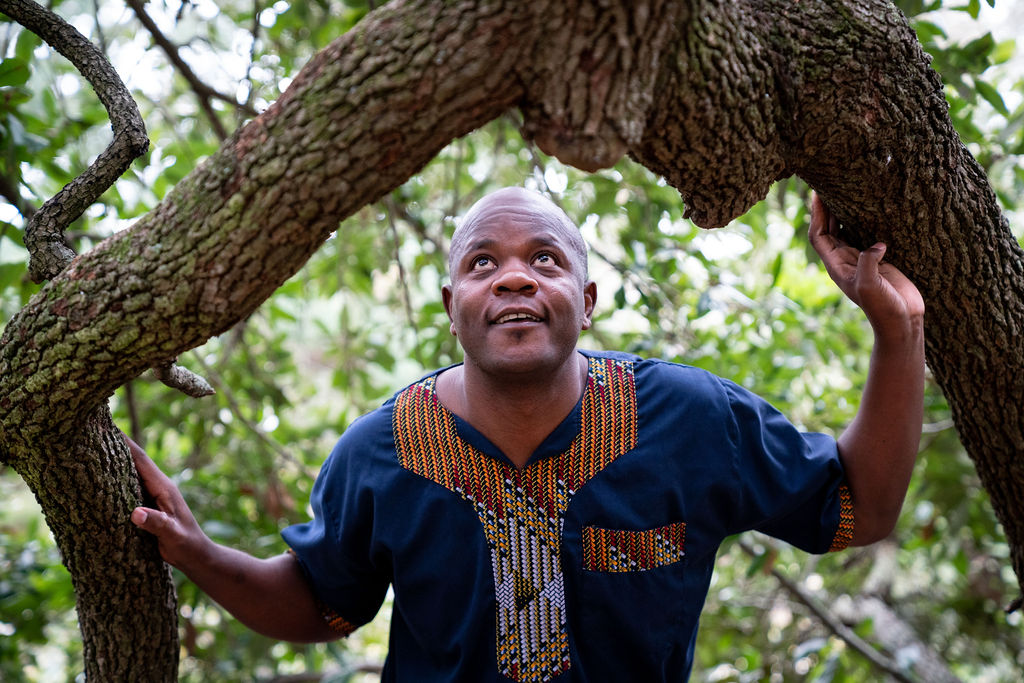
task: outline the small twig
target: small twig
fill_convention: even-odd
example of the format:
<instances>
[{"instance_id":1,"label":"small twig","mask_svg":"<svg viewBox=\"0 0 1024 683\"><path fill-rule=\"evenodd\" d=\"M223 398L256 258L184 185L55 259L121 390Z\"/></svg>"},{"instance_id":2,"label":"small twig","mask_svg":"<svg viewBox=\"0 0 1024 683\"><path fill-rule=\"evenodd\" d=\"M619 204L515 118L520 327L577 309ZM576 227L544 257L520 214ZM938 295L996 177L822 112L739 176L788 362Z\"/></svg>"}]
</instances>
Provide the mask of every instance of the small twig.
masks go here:
<instances>
[{"instance_id":1,"label":"small twig","mask_svg":"<svg viewBox=\"0 0 1024 683\"><path fill-rule=\"evenodd\" d=\"M248 83L248 91L244 105L244 109L238 110L239 125L246 109L254 112L253 103L255 100L256 86L252 76L252 70L256 60L257 44L260 28L260 0L253 0L253 21L251 30L252 40L249 53L249 61L246 67L245 79Z\"/></svg>"},{"instance_id":2,"label":"small twig","mask_svg":"<svg viewBox=\"0 0 1024 683\"><path fill-rule=\"evenodd\" d=\"M65 243L64 230L125 172L133 160L146 152L149 143L142 118L134 100L115 70L99 49L79 32L54 13L29 0L0 0L0 10L36 34L71 62L89 82L108 112L114 133L111 143L87 169L42 206L29 220L25 232L25 243L30 253L29 272L35 283L54 278L76 255Z\"/></svg>"},{"instance_id":3,"label":"small twig","mask_svg":"<svg viewBox=\"0 0 1024 683\"><path fill-rule=\"evenodd\" d=\"M922 433L937 433L954 427L955 425L952 419L945 419L932 423L924 423L922 426Z\"/></svg>"},{"instance_id":4,"label":"small twig","mask_svg":"<svg viewBox=\"0 0 1024 683\"><path fill-rule=\"evenodd\" d=\"M458 211L460 199L459 186L459 180L464 159L464 139L460 138L455 142L456 154L453 163L452 184L452 198L448 215L452 217L456 216Z\"/></svg>"},{"instance_id":5,"label":"small twig","mask_svg":"<svg viewBox=\"0 0 1024 683\"><path fill-rule=\"evenodd\" d=\"M95 28L99 44L99 49L105 56L108 51L108 47L105 35L102 29L102 25L99 19L99 0L92 0L93 12L93 16L95 24Z\"/></svg>"},{"instance_id":6,"label":"small twig","mask_svg":"<svg viewBox=\"0 0 1024 683\"><path fill-rule=\"evenodd\" d=\"M16 185L11 182L7 177L0 176L0 196L2 196L21 213L24 218L29 219L36 213L36 209L22 197Z\"/></svg>"},{"instance_id":7,"label":"small twig","mask_svg":"<svg viewBox=\"0 0 1024 683\"><path fill-rule=\"evenodd\" d=\"M389 230L391 234L394 248L395 260L398 267L401 287L400 291L408 323L412 330L414 339L413 350L416 360L421 366L423 365L418 338L418 327L416 323L411 302L411 297L408 285L407 274L400 257L400 240L394 216L396 202L390 194L385 200L384 204L389 223Z\"/></svg>"},{"instance_id":8,"label":"small twig","mask_svg":"<svg viewBox=\"0 0 1024 683\"><path fill-rule=\"evenodd\" d=\"M405 203L394 202L389 207L396 213L397 217L403 220L410 225L419 238L432 244L443 257L447 258L447 248L443 241L432 235L424 222L418 217L412 214Z\"/></svg>"},{"instance_id":9,"label":"small twig","mask_svg":"<svg viewBox=\"0 0 1024 683\"><path fill-rule=\"evenodd\" d=\"M246 104L239 103L237 99L221 93L204 83L192 70L181 56L178 48L162 33L157 25L144 9L142 0L127 0L127 4L131 7L139 20L151 35L154 41L165 53L170 61L186 80L198 97L200 105L219 139L223 140L227 138L227 132L212 106L211 99L218 99L240 109L253 116L257 116L257 112Z\"/></svg>"},{"instance_id":10,"label":"small twig","mask_svg":"<svg viewBox=\"0 0 1024 683\"><path fill-rule=\"evenodd\" d=\"M902 683L914 683L914 679L907 675L906 671L891 660L880 653L832 614L811 594L776 568L772 567L769 571L785 590L811 610L824 625L872 664ZM757 553L747 541L740 539L739 544L740 548L751 557L757 557Z\"/></svg>"},{"instance_id":11,"label":"small twig","mask_svg":"<svg viewBox=\"0 0 1024 683\"><path fill-rule=\"evenodd\" d=\"M180 391L193 398L200 398L206 396L213 395L215 391L208 381L191 371L172 362L153 368L154 375L164 384Z\"/></svg>"}]
</instances>

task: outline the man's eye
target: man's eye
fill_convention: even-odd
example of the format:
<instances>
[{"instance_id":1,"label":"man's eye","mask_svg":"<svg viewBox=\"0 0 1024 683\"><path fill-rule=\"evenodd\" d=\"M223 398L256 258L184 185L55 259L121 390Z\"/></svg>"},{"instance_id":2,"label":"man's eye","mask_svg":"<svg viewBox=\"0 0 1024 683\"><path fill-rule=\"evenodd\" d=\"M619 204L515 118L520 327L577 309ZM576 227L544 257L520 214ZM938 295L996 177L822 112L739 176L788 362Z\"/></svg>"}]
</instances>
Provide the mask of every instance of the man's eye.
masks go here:
<instances>
[{"instance_id":1,"label":"man's eye","mask_svg":"<svg viewBox=\"0 0 1024 683\"><path fill-rule=\"evenodd\" d=\"M552 255L548 253L541 253L536 256L534 260L537 263L543 265L550 265L554 263L554 259Z\"/></svg>"},{"instance_id":2,"label":"man's eye","mask_svg":"<svg viewBox=\"0 0 1024 683\"><path fill-rule=\"evenodd\" d=\"M472 263L473 270L484 269L492 267L493 263L490 257L485 256L481 256L475 258Z\"/></svg>"}]
</instances>

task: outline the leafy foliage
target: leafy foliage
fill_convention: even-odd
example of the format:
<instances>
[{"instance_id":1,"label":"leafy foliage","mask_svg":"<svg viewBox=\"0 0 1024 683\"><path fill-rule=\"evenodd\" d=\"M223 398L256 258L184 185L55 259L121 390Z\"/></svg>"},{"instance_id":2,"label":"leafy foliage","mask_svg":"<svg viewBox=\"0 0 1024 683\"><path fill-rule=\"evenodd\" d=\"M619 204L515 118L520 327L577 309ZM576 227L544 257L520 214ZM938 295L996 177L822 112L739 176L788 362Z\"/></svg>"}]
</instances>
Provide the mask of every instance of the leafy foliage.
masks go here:
<instances>
[{"instance_id":1,"label":"leafy foliage","mask_svg":"<svg viewBox=\"0 0 1024 683\"><path fill-rule=\"evenodd\" d=\"M507 184L523 184L547 192L579 223L592 246L591 275L599 284L598 315L582 344L680 360L733 379L763 395L806 429L838 433L855 413L872 341L861 314L833 287L806 243L808 188L797 180L780 181L766 200L722 231L704 232L683 218L678 193L628 160L597 174L583 174L546 157L519 136L516 114L510 114L446 148L429 166L379 203L349 218L301 270L243 323L180 360L217 387L215 397L189 401L145 375L120 390L112 401L115 418L175 478L211 537L264 557L284 550L279 529L307 518L306 503L319 463L347 424L427 369L460 360L437 294L445 276L446 245L456 216L484 193ZM921 456L896 537L896 573L876 591L957 674L969 680L1012 680L1023 663L1020 619L999 609L1012 597L1006 546L976 476L951 427L949 410L937 388L929 386ZM874 547L818 559L749 534L723 547L703 620L694 681L875 680L881 674L780 583L781 575L825 606L856 602L877 557ZM70 66L14 24L0 24L0 203L0 311L6 321L38 288L27 280L23 239L25 215L69 181L107 143L107 114ZM275 99L308 56L355 24L370 8L364 3L323 0L309 3L165 0L145 6L204 82L240 105L211 100L216 118L229 130ZM150 131L152 150L70 230L75 249L85 250L147 211L220 142L197 94L122 4L65 0L54 8L103 47L135 93ZM12 473L0 471L0 487L7 503L0 511L0 636L0 677L4 680L66 680L82 670L70 582L28 492ZM1017 47L990 35L954 41L943 2L900 1L945 81L953 122L989 174L1008 213L1019 212L1024 179L1024 80L1009 68ZM275 643L246 631L179 575L183 681L267 680L302 672L320 672L325 680L371 680L387 648L387 611L345 643L309 647ZM858 634L897 663L916 656L909 650L886 651L886 635L863 621L852 624ZM983 19L990 5L971 0L955 14Z\"/></svg>"}]
</instances>

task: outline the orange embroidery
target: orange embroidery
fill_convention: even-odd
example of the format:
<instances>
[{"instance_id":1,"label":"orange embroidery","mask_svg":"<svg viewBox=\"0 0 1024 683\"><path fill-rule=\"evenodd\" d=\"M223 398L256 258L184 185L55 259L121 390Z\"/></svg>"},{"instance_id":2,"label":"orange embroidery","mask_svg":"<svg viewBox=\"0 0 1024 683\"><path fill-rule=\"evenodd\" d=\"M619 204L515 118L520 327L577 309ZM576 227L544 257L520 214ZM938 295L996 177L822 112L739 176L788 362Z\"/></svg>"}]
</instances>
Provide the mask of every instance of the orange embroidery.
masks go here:
<instances>
[{"instance_id":1,"label":"orange embroidery","mask_svg":"<svg viewBox=\"0 0 1024 683\"><path fill-rule=\"evenodd\" d=\"M642 531L606 529L598 527L584 527L583 532L583 568L590 571L618 572L643 571L678 562L684 558L685 532L685 522L677 522L660 528Z\"/></svg>"},{"instance_id":2,"label":"orange embroidery","mask_svg":"<svg viewBox=\"0 0 1024 683\"><path fill-rule=\"evenodd\" d=\"M854 519L854 511L851 492L847 485L843 484L840 488L839 492L840 496L840 521L829 552L834 552L846 549L852 540L855 526Z\"/></svg>"}]
</instances>

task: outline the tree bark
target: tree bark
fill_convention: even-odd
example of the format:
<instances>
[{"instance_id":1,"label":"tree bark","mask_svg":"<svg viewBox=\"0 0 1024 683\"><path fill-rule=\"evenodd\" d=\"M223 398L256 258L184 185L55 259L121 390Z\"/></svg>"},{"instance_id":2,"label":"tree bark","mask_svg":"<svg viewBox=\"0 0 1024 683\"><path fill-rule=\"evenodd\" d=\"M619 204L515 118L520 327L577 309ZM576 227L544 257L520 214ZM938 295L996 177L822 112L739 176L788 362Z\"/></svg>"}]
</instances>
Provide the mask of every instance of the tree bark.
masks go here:
<instances>
[{"instance_id":1,"label":"tree bark","mask_svg":"<svg viewBox=\"0 0 1024 683\"><path fill-rule=\"evenodd\" d=\"M277 103L236 133L137 224L77 258L6 326L0 350L0 458L16 469L37 494L74 578L93 681L139 668L158 644L161 658L141 680L173 679L176 662L173 601L167 593L166 573L147 541L127 528L127 513L139 498L133 472L103 406L115 388L152 366L161 366L244 318L296 270L345 217L402 183L452 140L519 105L525 130L548 153L587 170L606 167L628 153L678 188L692 218L703 227L721 226L763 198L773 180L797 173L821 193L855 243L888 242L889 258L913 278L927 299L927 360L949 399L958 428L1006 529L1017 576L1024 576L1023 478L1018 454L1023 446L1021 256L983 174L951 128L941 86L904 17L882 0L687 2L608 0L526 3L411 1L386 4L312 59ZM143 602L163 618L144 615L132 590L116 590L120 584L146 590ZM128 645L148 627L145 652Z\"/></svg>"}]
</instances>

